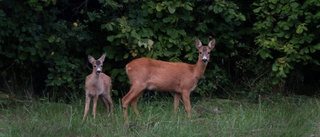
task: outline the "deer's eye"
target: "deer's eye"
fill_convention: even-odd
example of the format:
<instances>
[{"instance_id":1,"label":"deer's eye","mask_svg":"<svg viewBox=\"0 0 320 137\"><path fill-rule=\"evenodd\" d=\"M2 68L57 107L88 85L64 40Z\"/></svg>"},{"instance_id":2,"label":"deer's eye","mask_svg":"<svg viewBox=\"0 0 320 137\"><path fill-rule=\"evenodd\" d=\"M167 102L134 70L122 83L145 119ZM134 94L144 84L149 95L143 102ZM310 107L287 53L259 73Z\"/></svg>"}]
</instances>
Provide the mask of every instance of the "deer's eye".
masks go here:
<instances>
[{"instance_id":1,"label":"deer's eye","mask_svg":"<svg viewBox=\"0 0 320 137\"><path fill-rule=\"evenodd\" d=\"M96 65L93 66L96 67Z\"/></svg>"},{"instance_id":2,"label":"deer's eye","mask_svg":"<svg viewBox=\"0 0 320 137\"><path fill-rule=\"evenodd\" d=\"M198 52L201 54L202 54L202 52Z\"/></svg>"},{"instance_id":3,"label":"deer's eye","mask_svg":"<svg viewBox=\"0 0 320 137\"><path fill-rule=\"evenodd\" d=\"M210 54L210 52L206 53L209 54Z\"/></svg>"}]
</instances>

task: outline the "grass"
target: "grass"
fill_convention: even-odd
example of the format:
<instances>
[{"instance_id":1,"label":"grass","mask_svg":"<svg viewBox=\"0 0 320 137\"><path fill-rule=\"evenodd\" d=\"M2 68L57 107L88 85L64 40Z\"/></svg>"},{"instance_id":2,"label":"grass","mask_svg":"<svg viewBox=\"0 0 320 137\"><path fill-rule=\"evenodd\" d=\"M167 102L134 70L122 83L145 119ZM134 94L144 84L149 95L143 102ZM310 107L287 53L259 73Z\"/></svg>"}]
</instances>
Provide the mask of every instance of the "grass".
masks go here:
<instances>
[{"instance_id":1,"label":"grass","mask_svg":"<svg viewBox=\"0 0 320 137\"><path fill-rule=\"evenodd\" d=\"M251 137L312 137L320 136L320 100L317 98L312 98L301 96L295 97L285 97L266 100L256 103L240 100L212 99L204 98L192 101L192 116L189 120L181 103L180 110L175 116L173 110L173 98L168 98L152 101L139 101L138 106L141 116L139 117L135 116L131 108L129 110L129 121L125 122L123 119L122 109L120 105L119 100L115 101L114 116L106 116L102 103L98 104L97 117L94 121L92 114L88 115L87 119L84 124L80 124L83 115L84 101L80 99L70 104L62 103L55 103L43 101L37 102L30 102L19 105L12 106L11 108L1 109L0 116L0 137L44 137L54 137L58 136L65 137L87 137L116 136L114 137L135 136L151 137L158 136L175 136L179 137L184 136L204 136Z\"/></svg>"}]
</instances>

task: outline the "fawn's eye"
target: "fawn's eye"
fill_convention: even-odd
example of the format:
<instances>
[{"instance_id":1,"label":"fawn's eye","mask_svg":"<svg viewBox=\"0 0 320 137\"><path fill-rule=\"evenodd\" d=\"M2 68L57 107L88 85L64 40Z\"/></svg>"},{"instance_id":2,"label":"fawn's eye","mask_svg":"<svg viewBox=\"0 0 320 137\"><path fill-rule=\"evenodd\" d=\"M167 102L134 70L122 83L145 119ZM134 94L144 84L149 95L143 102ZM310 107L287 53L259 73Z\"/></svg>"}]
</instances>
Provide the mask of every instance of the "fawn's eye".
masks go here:
<instances>
[{"instance_id":1,"label":"fawn's eye","mask_svg":"<svg viewBox=\"0 0 320 137\"><path fill-rule=\"evenodd\" d=\"M202 54L202 52L198 52L201 54Z\"/></svg>"},{"instance_id":2,"label":"fawn's eye","mask_svg":"<svg viewBox=\"0 0 320 137\"><path fill-rule=\"evenodd\" d=\"M210 52L206 53L209 54L210 54Z\"/></svg>"},{"instance_id":3,"label":"fawn's eye","mask_svg":"<svg viewBox=\"0 0 320 137\"><path fill-rule=\"evenodd\" d=\"M96 65L93 66L96 67Z\"/></svg>"}]
</instances>

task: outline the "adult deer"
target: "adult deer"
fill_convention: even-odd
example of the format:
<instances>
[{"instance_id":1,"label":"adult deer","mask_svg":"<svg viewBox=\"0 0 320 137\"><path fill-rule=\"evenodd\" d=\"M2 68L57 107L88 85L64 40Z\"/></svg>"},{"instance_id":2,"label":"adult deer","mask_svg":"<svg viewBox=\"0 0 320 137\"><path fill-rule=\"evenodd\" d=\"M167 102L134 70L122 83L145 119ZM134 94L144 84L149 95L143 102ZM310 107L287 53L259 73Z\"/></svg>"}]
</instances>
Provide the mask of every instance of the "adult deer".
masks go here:
<instances>
[{"instance_id":1,"label":"adult deer","mask_svg":"<svg viewBox=\"0 0 320 137\"><path fill-rule=\"evenodd\" d=\"M86 97L86 101L83 119L82 118L82 123L84 122L88 112L90 106L91 98L93 98L93 110L94 120L96 116L96 110L98 98L101 97L102 100L106 108L107 113L108 112L108 108L110 108L111 115L113 112L113 106L112 99L110 95L111 86L112 86L111 82L111 78L102 72L102 68L103 64L106 54L104 54L97 60L96 61L93 57L89 55L88 57L88 61L92 64L93 68L92 73L86 77L85 84Z\"/></svg>"},{"instance_id":2,"label":"adult deer","mask_svg":"<svg viewBox=\"0 0 320 137\"><path fill-rule=\"evenodd\" d=\"M136 106L139 99L143 93L145 89L149 90L170 91L174 91L174 108L175 112L178 107L180 102L180 98L182 97L188 117L190 117L191 106L190 103L190 94L196 87L197 83L200 78L204 73L208 62L210 57L210 51L214 48L215 44L215 39L213 39L209 42L208 46L203 46L200 40L196 38L195 45L199 52L198 60L196 64L192 64L168 62L146 58L142 58L136 59L132 61L126 65L126 72L129 78L131 85L130 91L122 98L122 102L124 117L126 120L127 116L127 108L129 103L137 116L139 113Z\"/></svg>"}]
</instances>

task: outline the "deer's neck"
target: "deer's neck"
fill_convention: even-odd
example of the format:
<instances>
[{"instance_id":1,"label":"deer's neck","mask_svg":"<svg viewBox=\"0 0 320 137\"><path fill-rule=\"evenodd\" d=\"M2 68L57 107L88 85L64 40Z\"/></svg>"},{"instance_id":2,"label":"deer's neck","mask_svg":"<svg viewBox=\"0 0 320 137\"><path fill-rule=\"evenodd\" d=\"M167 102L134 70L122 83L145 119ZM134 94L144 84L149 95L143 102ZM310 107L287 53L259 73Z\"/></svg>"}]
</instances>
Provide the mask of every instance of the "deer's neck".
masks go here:
<instances>
[{"instance_id":1,"label":"deer's neck","mask_svg":"<svg viewBox=\"0 0 320 137\"><path fill-rule=\"evenodd\" d=\"M199 58L197 62L194 66L194 74L196 79L199 80L204 73L207 65L207 62L206 64L202 62L201 58Z\"/></svg>"},{"instance_id":2,"label":"deer's neck","mask_svg":"<svg viewBox=\"0 0 320 137\"><path fill-rule=\"evenodd\" d=\"M94 83L92 84L97 85L99 82L100 76L101 75L96 73L96 72L93 72L92 75L91 83Z\"/></svg>"}]
</instances>

